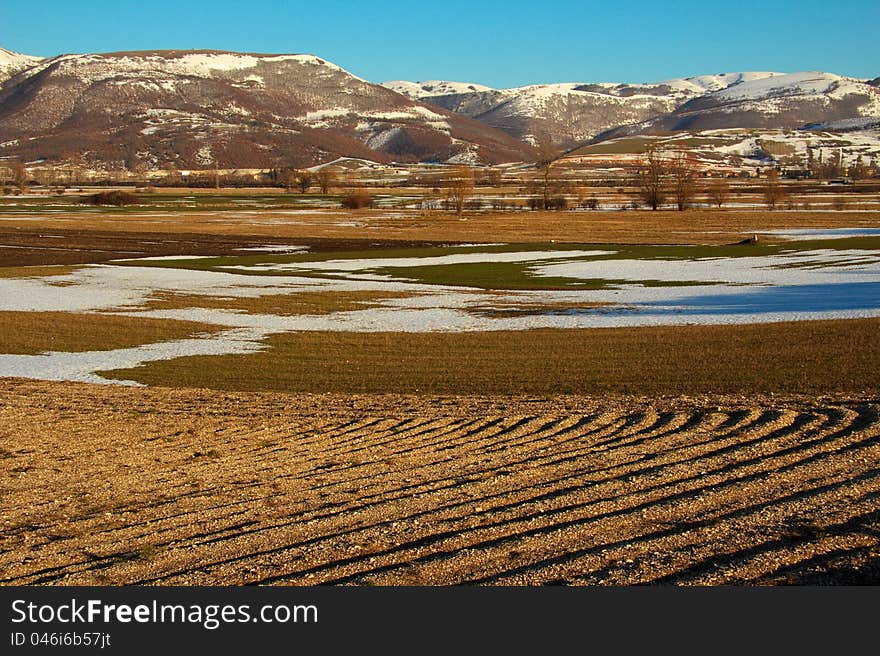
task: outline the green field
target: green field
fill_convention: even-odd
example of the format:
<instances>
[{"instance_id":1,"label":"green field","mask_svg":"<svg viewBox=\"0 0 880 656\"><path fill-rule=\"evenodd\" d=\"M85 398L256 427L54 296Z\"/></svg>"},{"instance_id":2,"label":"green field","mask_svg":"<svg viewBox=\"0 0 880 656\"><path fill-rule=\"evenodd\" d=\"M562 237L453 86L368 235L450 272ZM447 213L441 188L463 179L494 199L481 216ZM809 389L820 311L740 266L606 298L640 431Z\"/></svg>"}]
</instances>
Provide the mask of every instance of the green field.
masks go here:
<instances>
[{"instance_id":1,"label":"green field","mask_svg":"<svg viewBox=\"0 0 880 656\"><path fill-rule=\"evenodd\" d=\"M398 393L472 395L491 394L693 394L770 392L819 395L832 392L880 393L880 350L877 346L880 319L798 322L733 326L694 326L574 330L543 330L447 334L309 332L274 335L267 340L268 350L245 355L189 357L151 363L138 368L101 373L108 377L170 387L194 387L246 391Z\"/></svg>"}]
</instances>

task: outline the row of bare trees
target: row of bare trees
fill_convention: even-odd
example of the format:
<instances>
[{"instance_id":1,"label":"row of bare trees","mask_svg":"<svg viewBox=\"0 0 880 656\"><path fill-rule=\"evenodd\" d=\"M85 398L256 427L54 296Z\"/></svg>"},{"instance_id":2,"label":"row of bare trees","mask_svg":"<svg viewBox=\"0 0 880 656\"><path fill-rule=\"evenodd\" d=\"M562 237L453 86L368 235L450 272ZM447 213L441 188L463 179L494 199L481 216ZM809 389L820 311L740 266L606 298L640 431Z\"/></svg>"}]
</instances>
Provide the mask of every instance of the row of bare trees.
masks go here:
<instances>
[{"instance_id":1,"label":"row of bare trees","mask_svg":"<svg viewBox=\"0 0 880 656\"><path fill-rule=\"evenodd\" d=\"M0 167L0 182L4 187L8 184L15 189L17 193L27 193L29 185L29 175L23 164L16 162L11 163Z\"/></svg>"},{"instance_id":2,"label":"row of bare trees","mask_svg":"<svg viewBox=\"0 0 880 656\"><path fill-rule=\"evenodd\" d=\"M312 187L317 186L323 194L327 194L334 186L337 180L337 174L335 170L326 166L314 171L289 167L284 167L273 170L271 176L274 181L289 190L296 188L302 193L308 192Z\"/></svg>"},{"instance_id":3,"label":"row of bare trees","mask_svg":"<svg viewBox=\"0 0 880 656\"><path fill-rule=\"evenodd\" d=\"M539 164L538 175L526 183L526 189L530 196L528 204L532 209L548 210L557 209L567 209L568 201L565 195L568 188L567 182L561 174L553 166L553 162L548 160ZM467 205L467 201L473 194L476 181L474 169L464 165L453 167L444 175L441 181L444 198L444 205L460 216Z\"/></svg>"},{"instance_id":4,"label":"row of bare trees","mask_svg":"<svg viewBox=\"0 0 880 656\"><path fill-rule=\"evenodd\" d=\"M641 200L653 210L657 210L671 198L676 208L681 212L689 207L700 188L698 181L698 170L694 161L686 153L675 153L668 155L656 150L649 150L638 172L638 187ZM763 200L768 209L775 209L786 198L786 191L780 179L779 170L771 169L767 172L762 188ZM726 203L730 193L729 182L724 178L714 178L702 187L711 205L721 208Z\"/></svg>"},{"instance_id":5,"label":"row of bare trees","mask_svg":"<svg viewBox=\"0 0 880 656\"><path fill-rule=\"evenodd\" d=\"M653 210L659 209L670 196L679 212L687 209L692 203L697 191L697 168L695 162L688 154L680 152L669 155L656 149L649 149L644 162L637 172L638 189L641 200Z\"/></svg>"}]
</instances>

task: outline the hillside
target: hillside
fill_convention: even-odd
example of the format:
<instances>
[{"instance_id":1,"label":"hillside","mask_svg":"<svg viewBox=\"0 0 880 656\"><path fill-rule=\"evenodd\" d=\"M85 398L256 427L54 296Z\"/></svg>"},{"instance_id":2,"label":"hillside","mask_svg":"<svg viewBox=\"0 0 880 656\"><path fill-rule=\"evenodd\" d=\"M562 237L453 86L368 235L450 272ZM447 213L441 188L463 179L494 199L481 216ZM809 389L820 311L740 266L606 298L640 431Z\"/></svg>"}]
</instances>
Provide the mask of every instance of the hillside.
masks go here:
<instances>
[{"instance_id":1,"label":"hillside","mask_svg":"<svg viewBox=\"0 0 880 656\"><path fill-rule=\"evenodd\" d=\"M880 89L865 81L822 72L801 72L745 81L692 99L665 116L659 116L637 124L621 127L599 136L606 137L684 130L700 130L738 128L756 128L787 129L848 119L867 117L880 117Z\"/></svg>"},{"instance_id":2,"label":"hillside","mask_svg":"<svg viewBox=\"0 0 880 656\"><path fill-rule=\"evenodd\" d=\"M650 84L570 82L497 89L475 83L434 80L421 82L394 81L374 85L315 55L281 55L185 50L66 55L43 59L0 49L0 159L82 165L89 168L127 170L299 167L319 165L344 156L372 161L488 164L536 160L540 153L574 151L584 145L640 135L689 134L717 130L792 130L806 128L825 133L866 132L880 124L880 88L877 80L868 81L827 73L738 72L670 79ZM737 147L736 156L752 157L761 147ZM733 153L721 149L715 159L733 157Z\"/></svg>"},{"instance_id":3,"label":"hillside","mask_svg":"<svg viewBox=\"0 0 880 656\"><path fill-rule=\"evenodd\" d=\"M493 89L474 84L435 81L414 83L397 81L383 83L387 87L436 106L472 117L529 143L550 143L559 148L570 148L594 137L603 131L668 115L689 100L751 80L758 80L779 75L775 73L753 72L708 75L643 84L609 83L574 83L542 84L504 89Z\"/></svg>"},{"instance_id":4,"label":"hillside","mask_svg":"<svg viewBox=\"0 0 880 656\"><path fill-rule=\"evenodd\" d=\"M601 140L629 135L654 134L672 131L743 128L790 129L847 120L880 117L880 91L875 80L869 82L830 73L813 72L786 74L774 72L741 72L673 79L647 84L601 83L546 84L504 89L483 88L475 84L434 81L422 83L390 82L385 85L404 94L442 108L472 117L529 143L551 143L558 148L569 149L592 139Z\"/></svg>"},{"instance_id":5,"label":"hillside","mask_svg":"<svg viewBox=\"0 0 880 656\"><path fill-rule=\"evenodd\" d=\"M774 165L785 169L805 169L810 158L815 162L833 162L838 156L843 167L880 162L880 121L852 120L813 126L808 130L796 130L737 128L719 130L685 131L655 135L642 134L630 136L621 136L586 145L567 153L560 161L598 166L605 164L613 166L640 162L650 147L668 153L679 152L688 153L696 163L708 169L735 172L752 171Z\"/></svg>"},{"instance_id":6,"label":"hillside","mask_svg":"<svg viewBox=\"0 0 880 656\"><path fill-rule=\"evenodd\" d=\"M89 166L130 169L307 166L346 156L385 161L520 161L532 157L529 146L470 118L434 108L363 80L323 59L310 55L265 55L210 51L157 51L59 56L37 62L7 82L0 92L0 157L82 163Z\"/></svg>"},{"instance_id":7,"label":"hillside","mask_svg":"<svg viewBox=\"0 0 880 656\"><path fill-rule=\"evenodd\" d=\"M0 47L0 85L10 78L22 71L38 63L42 58L22 54L4 49Z\"/></svg>"}]
</instances>

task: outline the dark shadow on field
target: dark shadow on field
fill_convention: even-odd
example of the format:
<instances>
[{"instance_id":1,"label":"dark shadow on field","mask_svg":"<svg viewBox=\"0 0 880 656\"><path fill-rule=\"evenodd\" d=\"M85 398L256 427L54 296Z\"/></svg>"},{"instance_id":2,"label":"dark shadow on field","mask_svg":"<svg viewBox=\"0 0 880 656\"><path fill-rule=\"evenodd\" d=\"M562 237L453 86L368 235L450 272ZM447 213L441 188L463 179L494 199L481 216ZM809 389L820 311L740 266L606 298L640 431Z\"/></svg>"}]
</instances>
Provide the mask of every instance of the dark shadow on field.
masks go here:
<instances>
[{"instance_id":1,"label":"dark shadow on field","mask_svg":"<svg viewBox=\"0 0 880 656\"><path fill-rule=\"evenodd\" d=\"M641 314L658 315L679 314L683 313L703 315L720 314L740 314L786 312L844 311L851 310L880 310L880 282L850 282L819 284L765 287L749 289L744 287L741 293L687 296L674 301L653 301L637 304Z\"/></svg>"}]
</instances>

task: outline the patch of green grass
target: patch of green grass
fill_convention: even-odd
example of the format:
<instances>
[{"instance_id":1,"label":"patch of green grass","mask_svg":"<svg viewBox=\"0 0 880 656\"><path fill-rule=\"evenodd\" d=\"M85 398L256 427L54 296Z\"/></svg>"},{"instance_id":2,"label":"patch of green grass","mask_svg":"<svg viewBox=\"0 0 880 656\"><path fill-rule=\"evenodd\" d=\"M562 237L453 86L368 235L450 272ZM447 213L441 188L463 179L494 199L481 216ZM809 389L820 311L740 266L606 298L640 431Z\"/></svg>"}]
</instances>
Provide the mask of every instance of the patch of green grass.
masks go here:
<instances>
[{"instance_id":1,"label":"patch of green grass","mask_svg":"<svg viewBox=\"0 0 880 656\"><path fill-rule=\"evenodd\" d=\"M367 273L426 284L457 286L499 290L582 289L590 290L614 288L622 284L640 284L646 287L707 285L716 283L703 281L624 280L611 278L589 279L541 276L535 273L536 261L509 262L479 262L440 264L420 264L420 259L459 254L532 252L541 251L560 252L581 250L598 251L602 254L580 257L559 257L567 261L638 260L692 260L715 258L763 257L785 253L824 249L839 250L853 249L880 250L880 237L855 237L851 238L807 241L765 242L719 245L631 245L571 243L540 243L414 248L387 248L328 253L258 254L189 260L185 259L141 262L131 260L119 264L128 265L220 271L246 275L297 276L324 278L348 278L353 273L341 267L337 270L307 268L309 263L334 261L395 259L412 260L411 265L366 267L355 273ZM232 267L253 267L272 264L292 265L288 270L237 269ZM555 260L541 260L549 264Z\"/></svg>"},{"instance_id":2,"label":"patch of green grass","mask_svg":"<svg viewBox=\"0 0 880 656\"><path fill-rule=\"evenodd\" d=\"M880 318L838 321L807 321L768 324L569 330L543 330L463 333L360 333L308 332L271 335L265 351L241 355L184 357L101 374L106 377L164 386L250 391L452 394L593 394L605 392L643 394L760 393L777 392L810 394L879 391L880 350L877 346Z\"/></svg>"},{"instance_id":3,"label":"patch of green grass","mask_svg":"<svg viewBox=\"0 0 880 656\"><path fill-rule=\"evenodd\" d=\"M50 351L79 352L133 347L145 344L190 337L195 334L218 330L216 326L194 322L125 316L60 312L26 312L9 311L0 313L0 353L13 354L37 354Z\"/></svg>"},{"instance_id":4,"label":"patch of green grass","mask_svg":"<svg viewBox=\"0 0 880 656\"><path fill-rule=\"evenodd\" d=\"M51 278L51 277L68 275L76 271L80 267L61 265L51 265L49 266L29 266L7 267L0 267L0 278Z\"/></svg>"},{"instance_id":5,"label":"patch of green grass","mask_svg":"<svg viewBox=\"0 0 880 656\"><path fill-rule=\"evenodd\" d=\"M491 290L552 290L557 289L588 290L611 289L624 285L640 284L646 287L707 285L714 283L697 281L625 280L621 279L593 278L589 279L539 275L534 272L535 263L507 262L489 262L405 267L379 267L368 272L423 284L461 286Z\"/></svg>"},{"instance_id":6,"label":"patch of green grass","mask_svg":"<svg viewBox=\"0 0 880 656\"><path fill-rule=\"evenodd\" d=\"M596 144L585 146L574 151L571 155L626 154L642 154L646 152L649 146L657 141L655 138L634 137L629 138L622 138Z\"/></svg>"},{"instance_id":7,"label":"patch of green grass","mask_svg":"<svg viewBox=\"0 0 880 656\"><path fill-rule=\"evenodd\" d=\"M135 198L135 204L126 206L99 206L83 205L80 200L89 194L68 193L62 196L39 197L21 196L10 199L0 199L0 212L18 214L36 214L48 212L95 214L134 214L146 212L174 212L187 213L210 210L245 210L250 209L289 210L339 205L342 195L310 193L304 194L279 192L273 193L248 194L202 193L131 193ZM407 201L398 201L391 195L381 194L376 198L389 205Z\"/></svg>"},{"instance_id":8,"label":"patch of green grass","mask_svg":"<svg viewBox=\"0 0 880 656\"><path fill-rule=\"evenodd\" d=\"M249 297L223 297L189 294L157 293L147 302L146 307L152 309L168 309L201 308L226 309L253 314L269 314L279 316L326 314L364 309L379 306L385 300L413 297L411 293L399 292L359 291L308 291L285 294L277 294Z\"/></svg>"}]
</instances>

